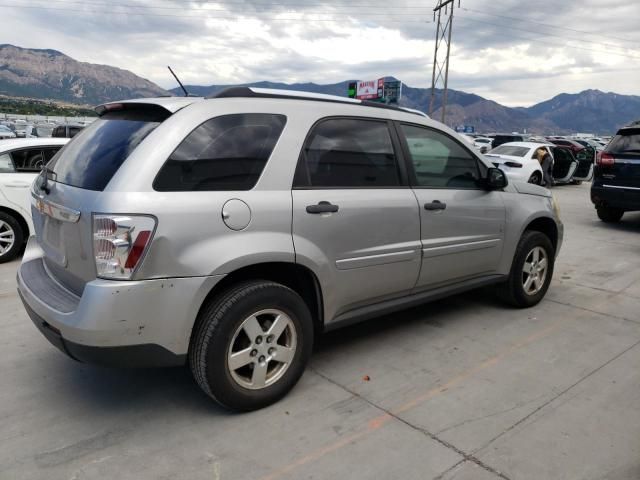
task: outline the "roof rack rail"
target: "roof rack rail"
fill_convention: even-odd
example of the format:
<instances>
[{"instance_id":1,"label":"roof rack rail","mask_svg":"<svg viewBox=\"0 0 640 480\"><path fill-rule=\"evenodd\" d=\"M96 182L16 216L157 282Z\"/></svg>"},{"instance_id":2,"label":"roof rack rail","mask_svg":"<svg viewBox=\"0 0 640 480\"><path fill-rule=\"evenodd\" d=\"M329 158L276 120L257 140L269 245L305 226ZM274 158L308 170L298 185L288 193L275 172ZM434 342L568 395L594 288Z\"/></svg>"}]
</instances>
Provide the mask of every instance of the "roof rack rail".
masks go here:
<instances>
[{"instance_id":1,"label":"roof rack rail","mask_svg":"<svg viewBox=\"0 0 640 480\"><path fill-rule=\"evenodd\" d=\"M335 96L301 91L255 88L244 86L230 87L205 97L207 99L232 98L271 98L314 101L320 102L339 103L349 105L363 106L393 110L422 116L426 116L424 114L399 107L364 100L360 100Z\"/></svg>"}]
</instances>

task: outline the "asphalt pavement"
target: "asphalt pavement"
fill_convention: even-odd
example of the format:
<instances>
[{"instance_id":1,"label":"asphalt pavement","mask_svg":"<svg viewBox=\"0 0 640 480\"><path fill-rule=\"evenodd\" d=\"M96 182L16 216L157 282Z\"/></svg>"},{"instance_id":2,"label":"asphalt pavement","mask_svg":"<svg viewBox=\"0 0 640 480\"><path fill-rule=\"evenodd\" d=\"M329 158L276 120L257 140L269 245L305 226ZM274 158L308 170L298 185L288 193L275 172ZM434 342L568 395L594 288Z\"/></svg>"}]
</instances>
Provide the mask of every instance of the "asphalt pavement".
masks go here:
<instances>
[{"instance_id":1,"label":"asphalt pavement","mask_svg":"<svg viewBox=\"0 0 640 480\"><path fill-rule=\"evenodd\" d=\"M589 185L555 187L566 231L553 282L546 299L533 309L517 310L502 305L487 289L467 293L331 333L320 339L309 367L299 384L284 400L268 408L248 414L231 414L217 407L198 390L187 369L125 370L99 368L71 361L46 342L27 317L15 290L16 261L0 267L0 479L165 479L216 480L345 479L542 480L636 480L640 479L640 214L627 214L618 226L599 222L589 200Z\"/></svg>"}]
</instances>

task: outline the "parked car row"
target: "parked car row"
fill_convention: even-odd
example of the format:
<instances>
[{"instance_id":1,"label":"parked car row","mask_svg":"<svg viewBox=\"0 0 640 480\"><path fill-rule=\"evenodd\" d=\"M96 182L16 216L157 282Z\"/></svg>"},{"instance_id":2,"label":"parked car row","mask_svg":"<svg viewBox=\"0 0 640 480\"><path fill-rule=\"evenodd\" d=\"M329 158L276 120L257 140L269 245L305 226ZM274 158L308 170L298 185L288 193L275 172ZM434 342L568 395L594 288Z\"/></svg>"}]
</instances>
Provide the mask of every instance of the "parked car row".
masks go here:
<instances>
[{"instance_id":1,"label":"parked car row","mask_svg":"<svg viewBox=\"0 0 640 480\"><path fill-rule=\"evenodd\" d=\"M551 143L521 142L510 142L499 146L485 155L494 165L504 171L511 180L532 183L540 185L543 183L543 171L537 153L541 148L550 156L553 163L552 172L554 183L559 184L574 183L591 180L594 172L594 151L582 148L576 153L570 146L558 145Z\"/></svg>"},{"instance_id":2,"label":"parked car row","mask_svg":"<svg viewBox=\"0 0 640 480\"><path fill-rule=\"evenodd\" d=\"M0 122L0 140L10 138L43 138L47 137L66 138L71 138L87 125L82 124L67 124L59 125L54 123L42 122L35 124L27 123L23 121L19 123L4 120Z\"/></svg>"}]
</instances>

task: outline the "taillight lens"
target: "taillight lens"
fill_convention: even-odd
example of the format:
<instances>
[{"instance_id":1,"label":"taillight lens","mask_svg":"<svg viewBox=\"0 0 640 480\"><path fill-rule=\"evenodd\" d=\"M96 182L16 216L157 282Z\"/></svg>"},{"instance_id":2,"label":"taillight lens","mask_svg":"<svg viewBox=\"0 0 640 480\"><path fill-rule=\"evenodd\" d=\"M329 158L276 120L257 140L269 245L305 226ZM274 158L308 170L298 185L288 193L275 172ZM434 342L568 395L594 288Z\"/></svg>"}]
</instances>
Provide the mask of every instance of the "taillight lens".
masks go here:
<instances>
[{"instance_id":1,"label":"taillight lens","mask_svg":"<svg viewBox=\"0 0 640 480\"><path fill-rule=\"evenodd\" d=\"M614 156L610 154L605 152L600 152L596 159L596 164L600 166L613 166L615 162Z\"/></svg>"},{"instance_id":2,"label":"taillight lens","mask_svg":"<svg viewBox=\"0 0 640 480\"><path fill-rule=\"evenodd\" d=\"M156 224L154 217L139 215L117 215L93 214L93 242L95 262L98 277L112 279L126 280L130 279L141 261L151 241Z\"/></svg>"}]
</instances>

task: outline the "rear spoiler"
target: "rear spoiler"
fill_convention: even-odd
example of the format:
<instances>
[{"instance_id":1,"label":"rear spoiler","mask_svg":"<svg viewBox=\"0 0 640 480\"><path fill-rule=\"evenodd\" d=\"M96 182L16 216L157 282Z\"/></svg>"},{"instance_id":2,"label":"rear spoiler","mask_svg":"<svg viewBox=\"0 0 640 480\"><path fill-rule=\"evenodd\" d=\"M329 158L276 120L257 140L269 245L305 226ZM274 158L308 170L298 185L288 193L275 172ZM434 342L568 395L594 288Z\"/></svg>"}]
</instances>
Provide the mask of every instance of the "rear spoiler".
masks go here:
<instances>
[{"instance_id":1,"label":"rear spoiler","mask_svg":"<svg viewBox=\"0 0 640 480\"><path fill-rule=\"evenodd\" d=\"M100 117L110 112L125 111L129 111L133 110L159 113L164 112L165 116L169 116L181 109L193 103L203 100L203 97L160 97L156 98L146 98L105 103L97 106L94 110Z\"/></svg>"}]
</instances>

